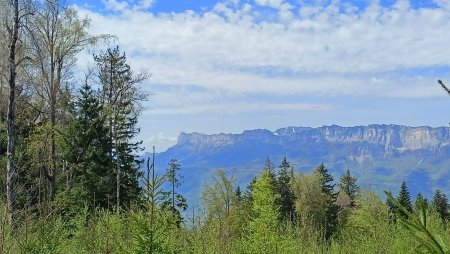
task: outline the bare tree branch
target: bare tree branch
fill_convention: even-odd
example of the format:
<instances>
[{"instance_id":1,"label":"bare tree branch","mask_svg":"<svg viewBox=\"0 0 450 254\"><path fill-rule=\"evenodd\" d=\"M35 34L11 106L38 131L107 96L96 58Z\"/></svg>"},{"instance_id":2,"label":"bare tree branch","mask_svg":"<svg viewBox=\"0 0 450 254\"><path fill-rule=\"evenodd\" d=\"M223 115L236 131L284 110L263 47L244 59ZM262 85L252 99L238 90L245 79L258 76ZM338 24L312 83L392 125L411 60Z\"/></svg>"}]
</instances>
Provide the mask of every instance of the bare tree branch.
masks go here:
<instances>
[{"instance_id":1,"label":"bare tree branch","mask_svg":"<svg viewBox=\"0 0 450 254\"><path fill-rule=\"evenodd\" d=\"M448 94L450 97L450 89L442 82L444 81L438 80L438 82L440 85Z\"/></svg>"}]
</instances>

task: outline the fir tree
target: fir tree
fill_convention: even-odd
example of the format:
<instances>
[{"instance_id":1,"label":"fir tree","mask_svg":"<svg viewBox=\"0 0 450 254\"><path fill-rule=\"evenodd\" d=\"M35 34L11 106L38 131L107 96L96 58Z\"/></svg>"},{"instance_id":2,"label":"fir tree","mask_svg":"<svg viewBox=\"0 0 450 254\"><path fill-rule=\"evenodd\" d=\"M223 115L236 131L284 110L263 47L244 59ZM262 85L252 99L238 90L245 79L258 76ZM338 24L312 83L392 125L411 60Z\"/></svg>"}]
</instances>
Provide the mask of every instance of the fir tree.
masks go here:
<instances>
[{"instance_id":1,"label":"fir tree","mask_svg":"<svg viewBox=\"0 0 450 254\"><path fill-rule=\"evenodd\" d=\"M447 196L444 193L443 194L441 190L437 189L435 192L432 203L433 208L437 211L440 217L445 224L450 218L450 214L448 200Z\"/></svg>"},{"instance_id":2,"label":"fir tree","mask_svg":"<svg viewBox=\"0 0 450 254\"><path fill-rule=\"evenodd\" d=\"M257 177L255 177L247 184L246 189L243 195L243 197L244 201L248 202L252 202L253 200L253 193L252 195L254 185L256 181Z\"/></svg>"},{"instance_id":3,"label":"fir tree","mask_svg":"<svg viewBox=\"0 0 450 254\"><path fill-rule=\"evenodd\" d=\"M337 199L338 193L334 191L335 184L333 184L333 178L326 168L323 163L317 168L316 168L314 172L320 181L322 193L326 196L325 211L325 217L323 222L324 232L324 236L326 240L329 240L334 233L336 232L338 223L338 217L339 207L336 201Z\"/></svg>"},{"instance_id":4,"label":"fir tree","mask_svg":"<svg viewBox=\"0 0 450 254\"><path fill-rule=\"evenodd\" d=\"M106 119L106 125L108 126L110 143L111 144L110 155L114 160L115 171L116 199L117 212L121 206L129 206L132 201L138 199L141 191L139 184L140 173L139 168L141 162L138 158L137 153L142 151L141 145L142 141L134 141L136 136L141 130L136 126L138 117L140 113L140 102L146 99L146 94L141 92L138 88L137 84L145 80L148 76L144 73L134 74L127 62L125 53L121 53L118 47L116 47L103 52L99 55L94 56L97 66L100 85L100 96L103 107L102 113Z\"/></svg>"},{"instance_id":5,"label":"fir tree","mask_svg":"<svg viewBox=\"0 0 450 254\"><path fill-rule=\"evenodd\" d=\"M400 205L402 205L407 211L412 212L412 205L410 195L407 187L406 182L403 181L401 185L399 196L398 195L397 199ZM396 209L398 214L404 218L407 218L407 214L406 214L400 209Z\"/></svg>"},{"instance_id":6,"label":"fir tree","mask_svg":"<svg viewBox=\"0 0 450 254\"><path fill-rule=\"evenodd\" d=\"M355 201L356 197L360 194L360 189L358 185L356 184L357 178L353 177L350 172L351 171L347 169L345 173L340 177L339 187L339 191L348 195L351 201L351 206L355 208Z\"/></svg>"},{"instance_id":7,"label":"fir tree","mask_svg":"<svg viewBox=\"0 0 450 254\"><path fill-rule=\"evenodd\" d=\"M237 186L235 190L235 196L238 202L241 202L242 198L242 192L240 188L240 186Z\"/></svg>"},{"instance_id":8,"label":"fir tree","mask_svg":"<svg viewBox=\"0 0 450 254\"><path fill-rule=\"evenodd\" d=\"M181 216L181 211L185 211L187 208L187 202L183 195L176 192L176 188L178 188L181 184L181 176L179 172L181 168L176 159L172 159L169 163L169 167L166 171L165 176L170 186L170 190L166 192L166 198L163 203L163 207L170 209L173 213L177 219L178 226L183 220Z\"/></svg>"},{"instance_id":9,"label":"fir tree","mask_svg":"<svg viewBox=\"0 0 450 254\"><path fill-rule=\"evenodd\" d=\"M388 207L389 215L389 219L390 223L394 223L396 222L396 218L397 208L393 200L389 199L387 199L386 202L386 206Z\"/></svg>"},{"instance_id":10,"label":"fir tree","mask_svg":"<svg viewBox=\"0 0 450 254\"><path fill-rule=\"evenodd\" d=\"M424 207L426 211L428 209L429 205L428 199L424 197L423 196L421 193L418 193L417 197L416 195L415 206L415 211L419 211L421 207Z\"/></svg>"},{"instance_id":11,"label":"fir tree","mask_svg":"<svg viewBox=\"0 0 450 254\"><path fill-rule=\"evenodd\" d=\"M276 191L280 197L279 201L280 209L280 213L282 217L286 220L293 219L295 212L295 205L294 207L295 195L292 190L291 186L293 175L293 169L290 164L285 157L280 164L279 169L278 175L276 181Z\"/></svg>"},{"instance_id":12,"label":"fir tree","mask_svg":"<svg viewBox=\"0 0 450 254\"><path fill-rule=\"evenodd\" d=\"M253 195L254 185L256 183L257 177L254 177L248 184L246 187L246 189L242 196L241 201L242 199L241 205L243 212L245 218L249 218L251 216L252 212Z\"/></svg>"},{"instance_id":13,"label":"fir tree","mask_svg":"<svg viewBox=\"0 0 450 254\"><path fill-rule=\"evenodd\" d=\"M110 141L108 135L108 129L105 123L105 118L101 116L102 106L98 98L89 85L85 84L80 91L80 95L74 106L74 114L75 118L69 126L64 138L65 142L64 144L65 158L67 162L67 188L65 193L69 197L68 201L80 208L87 203L91 207L96 207L107 208L114 194L113 182L111 177L113 173L112 169L113 163L112 159L109 155L110 147Z\"/></svg>"},{"instance_id":14,"label":"fir tree","mask_svg":"<svg viewBox=\"0 0 450 254\"><path fill-rule=\"evenodd\" d=\"M276 182L276 177L274 164L273 163L269 157L267 157L265 161L264 167L263 170L264 172L264 170L269 172L269 175L272 182L272 185L275 186Z\"/></svg>"}]
</instances>

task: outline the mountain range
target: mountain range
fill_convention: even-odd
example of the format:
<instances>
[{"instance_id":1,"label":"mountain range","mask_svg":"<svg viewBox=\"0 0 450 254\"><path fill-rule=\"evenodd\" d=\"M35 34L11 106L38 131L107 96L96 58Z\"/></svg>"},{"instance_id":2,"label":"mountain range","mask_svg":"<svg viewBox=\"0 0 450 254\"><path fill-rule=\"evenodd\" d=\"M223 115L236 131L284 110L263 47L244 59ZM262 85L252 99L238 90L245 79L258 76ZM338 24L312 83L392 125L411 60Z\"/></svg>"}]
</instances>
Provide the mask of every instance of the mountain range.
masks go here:
<instances>
[{"instance_id":1,"label":"mountain range","mask_svg":"<svg viewBox=\"0 0 450 254\"><path fill-rule=\"evenodd\" d=\"M177 144L165 151L156 155L156 169L161 173L168 165L169 159L177 159L182 168L180 172L184 177L180 191L186 195L191 203L199 198L203 187L216 169L223 169L235 178L241 189L264 167L264 162L268 157L277 167L285 156L297 172L309 172L323 162L337 182L341 174L348 168L358 179L359 185L365 189L371 189L380 193L384 190L390 190L397 194L402 181L406 181L413 197L419 192L431 199L434 189L439 188L448 194L450 190L450 129L446 127L411 127L399 125L375 125L348 127L333 125L315 128L307 127L289 127L271 131L263 129L247 130L240 134L219 134L209 135L198 133L180 133ZM149 156L148 152L144 157Z\"/></svg>"}]
</instances>

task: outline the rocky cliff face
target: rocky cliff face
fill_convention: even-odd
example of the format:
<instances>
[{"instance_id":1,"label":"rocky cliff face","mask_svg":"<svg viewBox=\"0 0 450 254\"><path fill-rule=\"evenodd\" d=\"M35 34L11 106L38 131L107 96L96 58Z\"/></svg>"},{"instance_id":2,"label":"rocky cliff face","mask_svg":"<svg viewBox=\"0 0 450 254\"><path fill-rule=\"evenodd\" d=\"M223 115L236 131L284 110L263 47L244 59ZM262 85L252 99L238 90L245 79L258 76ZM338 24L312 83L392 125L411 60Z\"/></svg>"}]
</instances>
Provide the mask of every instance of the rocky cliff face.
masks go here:
<instances>
[{"instance_id":1,"label":"rocky cliff face","mask_svg":"<svg viewBox=\"0 0 450 254\"><path fill-rule=\"evenodd\" d=\"M265 130L255 130L245 131L241 134L220 134L208 135L197 133L181 133L178 139L178 143L175 147L183 145L194 146L212 146L217 147L229 145L244 141L253 141L270 142L274 143L279 142L298 140L299 145L304 141L318 144L326 142L332 144L366 143L372 145L382 145L388 155L394 151L400 152L420 150L429 150L435 152L442 147L450 145L450 129L446 127L433 128L425 126L421 127L411 127L396 125L375 125L351 127L343 127L334 125L316 128L302 127L292 127L282 128L272 132Z\"/></svg>"},{"instance_id":2,"label":"rocky cliff face","mask_svg":"<svg viewBox=\"0 0 450 254\"><path fill-rule=\"evenodd\" d=\"M199 193L204 181L213 170L220 168L238 172L237 178L241 179L243 183L255 175L264 166L264 160L269 156L276 166L286 156L298 171L309 171L323 162L337 178L347 167L358 177L360 184L366 187L373 187L379 190L389 189L396 192L402 180L408 181L413 194L419 192L431 194L434 188L440 188L446 191L450 191L450 156L450 129L446 127L433 128L429 127L411 127L396 125L376 125L349 127L343 127L334 125L316 128L302 127L289 127L279 129L273 132L263 129L246 131L240 134L222 134L208 135L197 133L181 133L177 144L158 156L161 165L166 165L171 158L177 158L184 170L187 187L197 189L194 193Z\"/></svg>"}]
</instances>

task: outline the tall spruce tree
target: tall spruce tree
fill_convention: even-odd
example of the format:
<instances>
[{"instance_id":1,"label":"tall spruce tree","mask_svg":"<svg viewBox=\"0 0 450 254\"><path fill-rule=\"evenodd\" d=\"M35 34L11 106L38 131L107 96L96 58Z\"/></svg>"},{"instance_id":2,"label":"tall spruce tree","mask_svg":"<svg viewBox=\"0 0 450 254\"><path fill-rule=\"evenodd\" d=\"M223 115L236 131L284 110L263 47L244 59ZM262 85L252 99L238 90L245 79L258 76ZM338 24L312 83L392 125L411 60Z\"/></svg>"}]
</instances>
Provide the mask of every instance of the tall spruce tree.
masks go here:
<instances>
[{"instance_id":1,"label":"tall spruce tree","mask_svg":"<svg viewBox=\"0 0 450 254\"><path fill-rule=\"evenodd\" d=\"M401 185L400 191L398 196L397 199L400 205L402 205L407 211L412 212L412 204L410 195L407 187L406 182L403 181ZM407 214L400 209L396 209L398 214L403 217L406 218L407 218Z\"/></svg>"},{"instance_id":2,"label":"tall spruce tree","mask_svg":"<svg viewBox=\"0 0 450 254\"><path fill-rule=\"evenodd\" d=\"M110 151L110 156L114 159L116 194L116 208L118 212L121 206L129 206L133 200L137 200L141 191L138 179L140 175L139 165L142 162L138 160L137 153L141 151L141 141L134 141L136 136L140 130L136 127L138 117L141 109L140 102L146 99L146 94L140 91L137 85L147 78L146 73L134 74L126 61L126 57L125 53L121 53L118 47L105 51L93 57L97 65L100 88L101 101L103 105L103 114L106 118L111 146Z\"/></svg>"},{"instance_id":3,"label":"tall spruce tree","mask_svg":"<svg viewBox=\"0 0 450 254\"><path fill-rule=\"evenodd\" d=\"M170 190L166 192L166 197L163 203L163 207L172 211L176 219L176 222L179 226L183 220L181 215L181 211L185 211L188 207L187 202L184 196L175 190L181 185L181 176L179 172L181 168L176 159L172 159L169 163L169 167L167 168L165 176L170 186Z\"/></svg>"},{"instance_id":4,"label":"tall spruce tree","mask_svg":"<svg viewBox=\"0 0 450 254\"><path fill-rule=\"evenodd\" d=\"M351 171L347 169L345 173L340 177L340 180L338 185L339 187L339 191L346 194L350 198L351 206L355 208L355 201L356 197L360 194L360 187L356 184L357 180L357 178L353 177L350 172Z\"/></svg>"},{"instance_id":5,"label":"tall spruce tree","mask_svg":"<svg viewBox=\"0 0 450 254\"><path fill-rule=\"evenodd\" d=\"M335 184L333 184L333 177L328 172L328 170L323 163L317 168L316 168L314 172L320 181L322 192L326 196L325 211L325 215L323 223L324 234L324 238L328 241L335 232L336 232L338 224L338 217L339 207L337 203L337 199L338 193L334 191Z\"/></svg>"},{"instance_id":6,"label":"tall spruce tree","mask_svg":"<svg viewBox=\"0 0 450 254\"><path fill-rule=\"evenodd\" d=\"M450 218L450 214L448 200L447 196L439 189L438 188L435 192L432 203L432 206L438 213L443 222L446 223Z\"/></svg>"},{"instance_id":7,"label":"tall spruce tree","mask_svg":"<svg viewBox=\"0 0 450 254\"><path fill-rule=\"evenodd\" d=\"M270 158L271 157L267 157L265 161L263 171L266 170L269 172L269 175L271 179L273 185L275 186L276 180L275 166Z\"/></svg>"},{"instance_id":8,"label":"tall spruce tree","mask_svg":"<svg viewBox=\"0 0 450 254\"><path fill-rule=\"evenodd\" d=\"M113 180L113 159L109 156L110 142L108 135L109 131L105 122L105 117L101 116L102 106L97 96L92 90L90 86L86 83L81 89L79 97L74 106L74 114L75 118L70 124L64 138L64 145L65 159L68 163L66 171L67 185L67 190L61 194L69 197L69 202L76 202L77 207L81 208L86 204L90 207L96 207L107 208L110 202L112 203L114 195Z\"/></svg>"},{"instance_id":9,"label":"tall spruce tree","mask_svg":"<svg viewBox=\"0 0 450 254\"><path fill-rule=\"evenodd\" d=\"M295 195L291 187L293 175L293 169L285 156L279 167L279 170L276 181L276 190L280 197L279 201L280 209L280 214L284 220L290 220L294 219L295 211L295 204L294 206L295 199Z\"/></svg>"},{"instance_id":10,"label":"tall spruce tree","mask_svg":"<svg viewBox=\"0 0 450 254\"><path fill-rule=\"evenodd\" d=\"M242 192L240 188L240 186L237 186L235 190L235 195L238 201L240 202L242 199Z\"/></svg>"}]
</instances>

